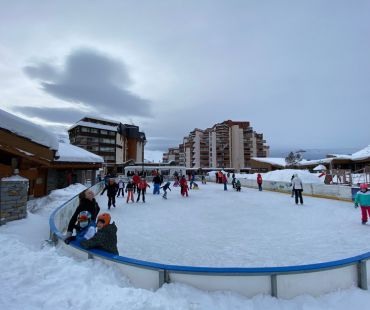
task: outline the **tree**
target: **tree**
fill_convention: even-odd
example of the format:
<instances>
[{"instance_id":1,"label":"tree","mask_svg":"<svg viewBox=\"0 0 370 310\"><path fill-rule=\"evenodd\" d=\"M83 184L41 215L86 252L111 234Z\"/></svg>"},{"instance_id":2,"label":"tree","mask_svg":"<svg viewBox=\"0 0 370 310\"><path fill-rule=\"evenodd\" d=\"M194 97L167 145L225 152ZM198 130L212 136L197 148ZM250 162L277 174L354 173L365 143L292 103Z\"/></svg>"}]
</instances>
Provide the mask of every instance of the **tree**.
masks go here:
<instances>
[{"instance_id":1,"label":"tree","mask_svg":"<svg viewBox=\"0 0 370 310\"><path fill-rule=\"evenodd\" d=\"M294 165L302 161L303 157L302 153L306 151L303 150L299 150L301 151L293 152L291 151L285 159L285 162L289 165Z\"/></svg>"}]
</instances>

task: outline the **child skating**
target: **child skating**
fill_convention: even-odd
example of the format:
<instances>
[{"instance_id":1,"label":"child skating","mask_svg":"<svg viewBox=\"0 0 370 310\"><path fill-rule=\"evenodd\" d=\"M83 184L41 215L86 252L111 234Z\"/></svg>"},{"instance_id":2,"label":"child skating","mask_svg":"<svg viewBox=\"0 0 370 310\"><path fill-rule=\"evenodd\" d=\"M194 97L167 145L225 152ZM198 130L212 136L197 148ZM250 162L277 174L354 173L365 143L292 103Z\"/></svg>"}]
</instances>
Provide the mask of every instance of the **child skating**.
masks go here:
<instances>
[{"instance_id":1,"label":"child skating","mask_svg":"<svg viewBox=\"0 0 370 310\"><path fill-rule=\"evenodd\" d=\"M162 196L164 199L167 199L167 190L168 190L172 191L171 190L170 186L171 184L168 180L165 185L160 188L163 189L164 193Z\"/></svg>"},{"instance_id":2,"label":"child skating","mask_svg":"<svg viewBox=\"0 0 370 310\"><path fill-rule=\"evenodd\" d=\"M355 198L355 205L356 209L359 205L361 207L362 219L362 223L364 226L367 222L370 215L370 193L368 190L368 184L364 183L360 185L360 191L357 192Z\"/></svg>"}]
</instances>

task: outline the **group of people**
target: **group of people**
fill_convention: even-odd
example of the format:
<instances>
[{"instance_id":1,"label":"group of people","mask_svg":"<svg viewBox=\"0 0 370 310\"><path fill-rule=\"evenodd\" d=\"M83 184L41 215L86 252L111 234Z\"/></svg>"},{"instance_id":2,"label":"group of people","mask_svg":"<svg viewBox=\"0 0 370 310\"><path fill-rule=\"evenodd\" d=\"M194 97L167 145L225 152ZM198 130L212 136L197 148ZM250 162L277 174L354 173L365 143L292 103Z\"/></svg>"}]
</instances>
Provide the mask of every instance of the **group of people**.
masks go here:
<instances>
[{"instance_id":1,"label":"group of people","mask_svg":"<svg viewBox=\"0 0 370 310\"><path fill-rule=\"evenodd\" d=\"M109 213L105 213L99 214L100 208L94 197L94 193L90 190L86 190L80 194L79 199L80 199L79 204L69 222L66 235L64 241L68 244L73 241L77 242L82 247L86 249L99 249L115 255L119 255L117 247L117 227L114 222L111 224L111 217Z\"/></svg>"}]
</instances>

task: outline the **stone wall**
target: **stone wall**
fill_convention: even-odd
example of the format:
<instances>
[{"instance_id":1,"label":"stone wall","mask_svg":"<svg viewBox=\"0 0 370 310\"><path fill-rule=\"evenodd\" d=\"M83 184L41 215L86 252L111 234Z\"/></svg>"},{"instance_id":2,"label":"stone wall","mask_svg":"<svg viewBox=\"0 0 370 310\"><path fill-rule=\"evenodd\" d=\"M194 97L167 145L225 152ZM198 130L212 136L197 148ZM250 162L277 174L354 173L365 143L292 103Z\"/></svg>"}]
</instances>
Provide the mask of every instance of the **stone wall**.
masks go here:
<instances>
[{"instance_id":1,"label":"stone wall","mask_svg":"<svg viewBox=\"0 0 370 310\"><path fill-rule=\"evenodd\" d=\"M1 179L0 184L0 219L1 223L7 223L5 222L26 218L27 216L27 210L28 184L28 180L24 178L17 176L13 176L13 177Z\"/></svg>"}]
</instances>

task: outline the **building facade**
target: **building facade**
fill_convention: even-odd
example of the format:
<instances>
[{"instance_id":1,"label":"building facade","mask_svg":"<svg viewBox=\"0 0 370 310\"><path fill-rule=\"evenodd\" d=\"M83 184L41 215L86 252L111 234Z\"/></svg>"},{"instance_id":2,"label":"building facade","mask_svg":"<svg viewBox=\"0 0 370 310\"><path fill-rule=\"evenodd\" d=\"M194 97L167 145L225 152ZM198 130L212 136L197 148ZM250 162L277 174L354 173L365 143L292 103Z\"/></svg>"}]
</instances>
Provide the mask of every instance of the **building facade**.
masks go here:
<instances>
[{"instance_id":1,"label":"building facade","mask_svg":"<svg viewBox=\"0 0 370 310\"><path fill-rule=\"evenodd\" d=\"M176 164L185 166L191 168L233 168L239 171L244 168L249 166L249 162L252 157L267 157L269 153L269 147L263 138L263 134L255 132L248 122L237 122L228 120L221 123L217 123L210 128L203 130L197 128L190 132L188 136L183 138L183 143L179 145L178 150L179 150L178 161L175 161ZM165 162L169 160L169 152L164 154L163 161Z\"/></svg>"},{"instance_id":2,"label":"building facade","mask_svg":"<svg viewBox=\"0 0 370 310\"><path fill-rule=\"evenodd\" d=\"M146 141L145 133L139 131L139 127L134 125L123 124L119 122L89 117L85 117L72 126L68 131L69 135L70 143L85 149L102 157L106 165L111 167L124 164L128 161L143 162L144 158L144 148Z\"/></svg>"}]
</instances>

